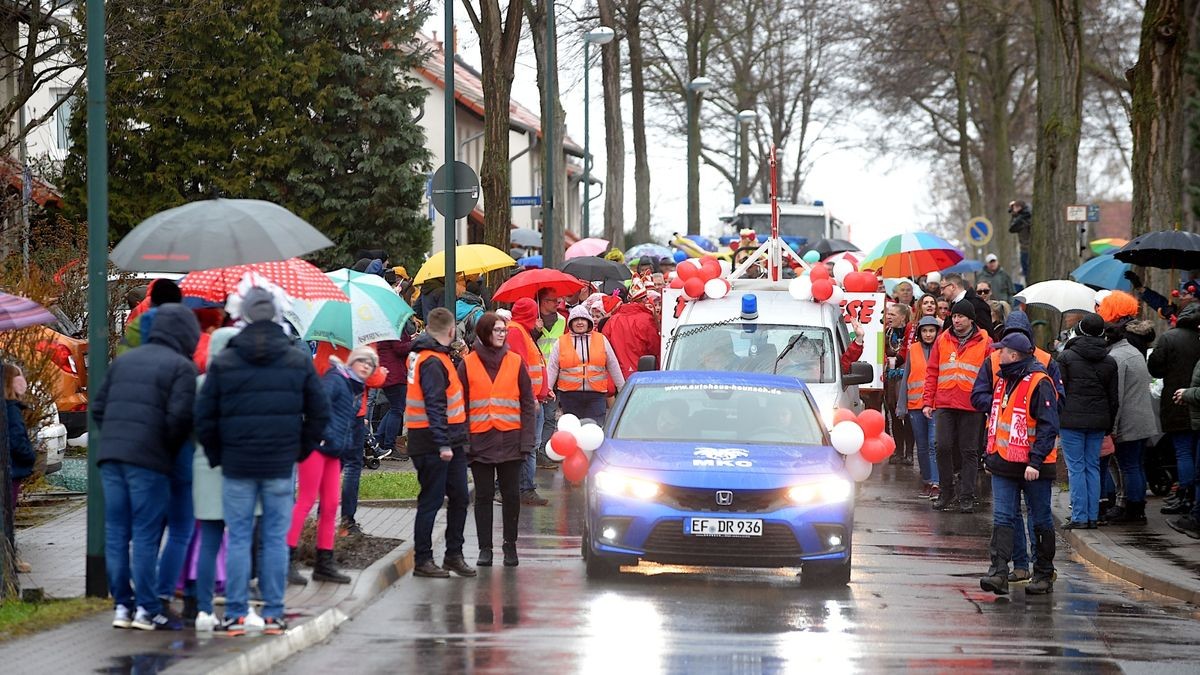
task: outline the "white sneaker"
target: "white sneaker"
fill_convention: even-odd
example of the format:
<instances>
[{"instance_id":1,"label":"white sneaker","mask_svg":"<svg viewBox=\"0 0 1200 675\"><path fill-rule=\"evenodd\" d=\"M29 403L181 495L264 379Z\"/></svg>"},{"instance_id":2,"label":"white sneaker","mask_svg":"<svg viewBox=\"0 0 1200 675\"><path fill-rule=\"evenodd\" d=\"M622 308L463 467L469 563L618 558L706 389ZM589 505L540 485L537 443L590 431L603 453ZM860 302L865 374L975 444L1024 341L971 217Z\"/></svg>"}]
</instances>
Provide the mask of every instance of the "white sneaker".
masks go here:
<instances>
[{"instance_id":1,"label":"white sneaker","mask_svg":"<svg viewBox=\"0 0 1200 675\"><path fill-rule=\"evenodd\" d=\"M194 621L194 627L197 632L211 632L220 622L215 616L207 612L199 611Z\"/></svg>"},{"instance_id":2,"label":"white sneaker","mask_svg":"<svg viewBox=\"0 0 1200 675\"><path fill-rule=\"evenodd\" d=\"M114 611L112 626L119 629L130 629L132 621L129 608L123 605L117 605Z\"/></svg>"},{"instance_id":3,"label":"white sneaker","mask_svg":"<svg viewBox=\"0 0 1200 675\"><path fill-rule=\"evenodd\" d=\"M244 624L247 630L251 630L260 631L264 629L265 625L265 620L253 610L252 606L246 615Z\"/></svg>"},{"instance_id":4,"label":"white sneaker","mask_svg":"<svg viewBox=\"0 0 1200 675\"><path fill-rule=\"evenodd\" d=\"M129 627L141 630L153 631L155 628L153 621L153 616L148 613L145 609L139 606Z\"/></svg>"}]
</instances>

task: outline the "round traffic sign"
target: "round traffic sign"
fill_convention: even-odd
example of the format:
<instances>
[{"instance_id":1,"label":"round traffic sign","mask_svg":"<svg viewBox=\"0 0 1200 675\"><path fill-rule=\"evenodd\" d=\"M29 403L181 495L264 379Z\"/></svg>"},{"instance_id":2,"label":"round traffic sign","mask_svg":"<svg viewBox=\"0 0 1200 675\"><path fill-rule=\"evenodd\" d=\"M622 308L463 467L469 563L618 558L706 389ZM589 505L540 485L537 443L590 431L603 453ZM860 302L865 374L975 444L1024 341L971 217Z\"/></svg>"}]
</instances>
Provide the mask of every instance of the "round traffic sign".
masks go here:
<instances>
[{"instance_id":1,"label":"round traffic sign","mask_svg":"<svg viewBox=\"0 0 1200 675\"><path fill-rule=\"evenodd\" d=\"M445 217L454 220L467 217L478 203L480 186L478 177L472 168L464 162L455 161L451 164L443 164L434 174L431 185L431 198L435 209Z\"/></svg>"},{"instance_id":2,"label":"round traffic sign","mask_svg":"<svg viewBox=\"0 0 1200 675\"><path fill-rule=\"evenodd\" d=\"M991 240L994 234L994 227L988 218L980 216L971 219L968 223L966 229L966 236L972 245L979 247L986 246Z\"/></svg>"}]
</instances>

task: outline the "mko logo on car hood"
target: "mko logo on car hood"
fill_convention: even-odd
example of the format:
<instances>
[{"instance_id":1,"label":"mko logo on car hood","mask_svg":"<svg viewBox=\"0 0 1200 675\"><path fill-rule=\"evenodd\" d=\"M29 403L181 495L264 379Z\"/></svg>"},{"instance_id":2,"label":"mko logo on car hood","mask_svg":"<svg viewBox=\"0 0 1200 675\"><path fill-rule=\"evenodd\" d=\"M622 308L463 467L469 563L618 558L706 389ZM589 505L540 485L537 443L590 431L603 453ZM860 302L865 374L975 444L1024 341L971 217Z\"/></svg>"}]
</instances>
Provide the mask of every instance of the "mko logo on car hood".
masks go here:
<instances>
[{"instance_id":1,"label":"mko logo on car hood","mask_svg":"<svg viewBox=\"0 0 1200 675\"><path fill-rule=\"evenodd\" d=\"M606 463L613 466L654 471L699 471L710 470L753 473L815 474L842 471L843 463L834 449L823 446L794 446L680 442L606 441L596 454Z\"/></svg>"}]
</instances>

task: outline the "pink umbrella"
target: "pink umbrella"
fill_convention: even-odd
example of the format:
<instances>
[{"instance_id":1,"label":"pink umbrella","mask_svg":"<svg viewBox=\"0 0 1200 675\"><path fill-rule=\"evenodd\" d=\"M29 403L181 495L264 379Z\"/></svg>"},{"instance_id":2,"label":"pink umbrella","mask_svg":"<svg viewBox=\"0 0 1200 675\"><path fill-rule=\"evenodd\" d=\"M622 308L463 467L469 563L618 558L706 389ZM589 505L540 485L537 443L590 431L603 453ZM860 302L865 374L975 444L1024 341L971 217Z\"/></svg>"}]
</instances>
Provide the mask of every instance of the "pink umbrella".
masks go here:
<instances>
[{"instance_id":1,"label":"pink umbrella","mask_svg":"<svg viewBox=\"0 0 1200 675\"><path fill-rule=\"evenodd\" d=\"M573 244L566 250L565 259L570 259L580 257L601 256L609 250L609 241L598 238L585 238Z\"/></svg>"}]
</instances>

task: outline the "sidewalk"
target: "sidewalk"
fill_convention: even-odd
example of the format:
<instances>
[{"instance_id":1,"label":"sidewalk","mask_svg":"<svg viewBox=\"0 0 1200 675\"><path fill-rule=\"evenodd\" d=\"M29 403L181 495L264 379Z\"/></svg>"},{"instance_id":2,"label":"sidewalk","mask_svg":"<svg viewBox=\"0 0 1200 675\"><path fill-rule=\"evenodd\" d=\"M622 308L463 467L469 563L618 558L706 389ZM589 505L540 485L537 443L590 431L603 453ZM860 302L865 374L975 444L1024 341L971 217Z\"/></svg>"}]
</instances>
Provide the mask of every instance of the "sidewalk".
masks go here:
<instances>
[{"instance_id":1,"label":"sidewalk","mask_svg":"<svg viewBox=\"0 0 1200 675\"><path fill-rule=\"evenodd\" d=\"M412 567L412 534L416 509L362 506L357 517L366 534L405 541L365 570L342 570L354 579L347 585L311 582L305 587L289 586L285 602L291 629L283 636L250 635L245 638L228 638L196 633L189 628L181 632L119 631L111 628L109 612L28 637L0 643L0 663L19 664L17 672L156 672L170 666L172 673L232 673L261 672L297 651L326 638L339 625L359 612ZM86 508L80 508L43 524L18 531L17 539L22 558L34 567L31 573L21 575L22 587L41 586L49 597L71 597L83 595L86 546ZM435 534L445 529L442 510Z\"/></svg>"},{"instance_id":2,"label":"sidewalk","mask_svg":"<svg viewBox=\"0 0 1200 675\"><path fill-rule=\"evenodd\" d=\"M1166 524L1167 519L1179 517L1158 514L1162 499L1150 499L1147 504L1147 526L1107 526L1094 530L1059 530L1059 532L1080 556L1102 570L1147 590L1195 604L1200 605L1200 542L1175 531ZM1052 502L1054 515L1060 524L1070 518L1069 492L1057 489Z\"/></svg>"}]
</instances>

